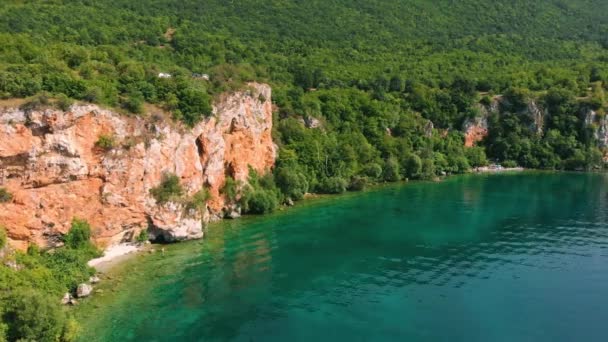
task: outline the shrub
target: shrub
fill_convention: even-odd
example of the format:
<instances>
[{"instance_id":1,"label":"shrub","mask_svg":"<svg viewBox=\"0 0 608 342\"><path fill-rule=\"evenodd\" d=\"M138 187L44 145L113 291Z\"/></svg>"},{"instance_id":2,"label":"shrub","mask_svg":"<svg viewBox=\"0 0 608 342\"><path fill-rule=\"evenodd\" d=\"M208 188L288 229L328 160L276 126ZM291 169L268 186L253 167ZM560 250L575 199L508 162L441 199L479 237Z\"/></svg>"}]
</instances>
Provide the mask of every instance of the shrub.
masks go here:
<instances>
[{"instance_id":1,"label":"shrub","mask_svg":"<svg viewBox=\"0 0 608 342\"><path fill-rule=\"evenodd\" d=\"M145 229L143 230L142 230L138 236L137 235L136 241L140 243L143 243L149 240L149 234L147 230Z\"/></svg>"},{"instance_id":2,"label":"shrub","mask_svg":"<svg viewBox=\"0 0 608 342\"><path fill-rule=\"evenodd\" d=\"M364 175L365 175L372 178L373 179L379 179L382 174L382 167L379 165L375 163L370 163L364 167L362 171Z\"/></svg>"},{"instance_id":3,"label":"shrub","mask_svg":"<svg viewBox=\"0 0 608 342\"><path fill-rule=\"evenodd\" d=\"M27 251L27 255L32 256L36 256L40 255L40 249L37 244L31 243L28 246Z\"/></svg>"},{"instance_id":4,"label":"shrub","mask_svg":"<svg viewBox=\"0 0 608 342\"><path fill-rule=\"evenodd\" d=\"M201 210L205 208L206 203L210 198L210 194L208 190L206 189L202 189L192 196L188 202L186 206L187 209L194 209Z\"/></svg>"},{"instance_id":5,"label":"shrub","mask_svg":"<svg viewBox=\"0 0 608 342\"><path fill-rule=\"evenodd\" d=\"M9 329L8 325L4 323L0 320L0 342L6 342L8 337L7 338L8 329Z\"/></svg>"},{"instance_id":6,"label":"shrub","mask_svg":"<svg viewBox=\"0 0 608 342\"><path fill-rule=\"evenodd\" d=\"M234 202L236 199L238 193L239 183L232 178L233 177L228 176L226 178L224 186L220 189L220 193L224 195L228 200Z\"/></svg>"},{"instance_id":7,"label":"shrub","mask_svg":"<svg viewBox=\"0 0 608 342\"><path fill-rule=\"evenodd\" d=\"M3 316L3 320L9 324L6 333L7 340L12 341L28 341L53 342L62 340L64 328L66 321L65 313L61 309L55 302L56 299L33 289L22 289L12 293L6 302L10 306L5 309Z\"/></svg>"},{"instance_id":8,"label":"shrub","mask_svg":"<svg viewBox=\"0 0 608 342\"><path fill-rule=\"evenodd\" d=\"M141 92L132 92L132 93L128 95L125 99L122 100L122 107L126 109L128 111L135 114L140 114L143 112L144 108L143 106L144 102L144 98Z\"/></svg>"},{"instance_id":9,"label":"shrub","mask_svg":"<svg viewBox=\"0 0 608 342\"><path fill-rule=\"evenodd\" d=\"M464 156L456 156L452 158L450 158L453 166L453 171L457 173L464 173L470 170L470 165L468 159Z\"/></svg>"},{"instance_id":10,"label":"shrub","mask_svg":"<svg viewBox=\"0 0 608 342\"><path fill-rule=\"evenodd\" d=\"M13 197L11 193L5 188L0 188L0 203L6 203L11 201Z\"/></svg>"},{"instance_id":11,"label":"shrub","mask_svg":"<svg viewBox=\"0 0 608 342\"><path fill-rule=\"evenodd\" d=\"M64 240L66 247L74 249L78 249L90 246L91 229L89 223L85 220L74 218L72 221L70 231L65 235Z\"/></svg>"},{"instance_id":12,"label":"shrub","mask_svg":"<svg viewBox=\"0 0 608 342\"><path fill-rule=\"evenodd\" d=\"M492 98L490 96L486 95L481 98L480 103L484 105L489 106L492 104Z\"/></svg>"},{"instance_id":13,"label":"shrub","mask_svg":"<svg viewBox=\"0 0 608 342\"><path fill-rule=\"evenodd\" d=\"M488 163L485 151L482 147L473 147L465 149L465 153L470 165L474 167L486 166Z\"/></svg>"},{"instance_id":14,"label":"shrub","mask_svg":"<svg viewBox=\"0 0 608 342\"><path fill-rule=\"evenodd\" d=\"M517 162L513 160L507 160L503 162L502 161L502 166L506 168L513 168L518 166Z\"/></svg>"},{"instance_id":15,"label":"shrub","mask_svg":"<svg viewBox=\"0 0 608 342\"><path fill-rule=\"evenodd\" d=\"M295 200L299 200L303 198L305 193L307 193L309 186L305 176L301 173L292 171L286 168L279 168L276 173L276 181L277 185L283 194L288 198Z\"/></svg>"},{"instance_id":16,"label":"shrub","mask_svg":"<svg viewBox=\"0 0 608 342\"><path fill-rule=\"evenodd\" d=\"M401 179L400 174L399 165L395 159L391 158L390 158L386 160L384 167L383 176L383 180L389 182L395 182L400 180Z\"/></svg>"},{"instance_id":17,"label":"shrub","mask_svg":"<svg viewBox=\"0 0 608 342\"><path fill-rule=\"evenodd\" d=\"M367 185L368 181L367 177L355 176L351 179L350 185L349 183L348 190L351 191L360 191L364 190Z\"/></svg>"},{"instance_id":18,"label":"shrub","mask_svg":"<svg viewBox=\"0 0 608 342\"><path fill-rule=\"evenodd\" d=\"M411 153L408 154L403 162L403 172L406 177L413 178L417 178L421 176L422 168L422 161L420 157L415 154Z\"/></svg>"},{"instance_id":19,"label":"shrub","mask_svg":"<svg viewBox=\"0 0 608 342\"><path fill-rule=\"evenodd\" d=\"M96 141L95 146L106 151L108 151L112 149L116 146L116 141L114 137L115 136L103 134L98 137L97 143Z\"/></svg>"},{"instance_id":20,"label":"shrub","mask_svg":"<svg viewBox=\"0 0 608 342\"><path fill-rule=\"evenodd\" d=\"M5 228L2 226L0 226L0 249L4 248L6 246L7 242L7 236Z\"/></svg>"},{"instance_id":21,"label":"shrub","mask_svg":"<svg viewBox=\"0 0 608 342\"><path fill-rule=\"evenodd\" d=\"M49 105L49 96L47 93L43 92L32 97L20 106L20 109L27 111L37 110L45 107Z\"/></svg>"},{"instance_id":22,"label":"shrub","mask_svg":"<svg viewBox=\"0 0 608 342\"><path fill-rule=\"evenodd\" d=\"M278 205L278 202L275 194L271 191L261 189L248 191L243 197L242 202L243 209L245 213L260 214L264 214L269 213L275 210Z\"/></svg>"},{"instance_id":23,"label":"shrub","mask_svg":"<svg viewBox=\"0 0 608 342\"><path fill-rule=\"evenodd\" d=\"M330 177L324 179L320 182L319 187L320 192L328 194L336 194L345 193L348 183L347 181L340 177Z\"/></svg>"},{"instance_id":24,"label":"shrub","mask_svg":"<svg viewBox=\"0 0 608 342\"><path fill-rule=\"evenodd\" d=\"M68 318L66 322L63 327L62 336L61 341L64 342L76 341L77 338L81 330L80 326L77 321L73 318Z\"/></svg>"},{"instance_id":25,"label":"shrub","mask_svg":"<svg viewBox=\"0 0 608 342\"><path fill-rule=\"evenodd\" d=\"M440 152L433 152L433 159L435 166L437 174L441 174L450 172L457 171L458 167L456 166L455 158L449 158L444 154Z\"/></svg>"},{"instance_id":26,"label":"shrub","mask_svg":"<svg viewBox=\"0 0 608 342\"><path fill-rule=\"evenodd\" d=\"M193 126L201 120L205 116L209 116L212 112L211 97L204 91L201 89L187 88L179 93L179 110L183 113L182 121L188 125Z\"/></svg>"},{"instance_id":27,"label":"shrub","mask_svg":"<svg viewBox=\"0 0 608 342\"><path fill-rule=\"evenodd\" d=\"M72 99L63 94L57 95L57 99L55 105L60 109L67 112L74 102Z\"/></svg>"},{"instance_id":28,"label":"shrub","mask_svg":"<svg viewBox=\"0 0 608 342\"><path fill-rule=\"evenodd\" d=\"M75 290L77 285L88 280L90 276L94 274L95 270L86 264L90 259L100 256L99 252L90 242L78 249L68 248L59 248L54 250L53 253L43 253L36 259L47 268L52 276L52 281L46 288L52 287L56 292L65 291L66 289ZM42 289L46 287L37 284Z\"/></svg>"},{"instance_id":29,"label":"shrub","mask_svg":"<svg viewBox=\"0 0 608 342\"><path fill-rule=\"evenodd\" d=\"M165 174L162 181L160 185L150 190L150 194L156 199L157 203L162 204L166 203L173 199L179 198L183 193L183 189L180 183L179 177L173 174Z\"/></svg>"},{"instance_id":30,"label":"shrub","mask_svg":"<svg viewBox=\"0 0 608 342\"><path fill-rule=\"evenodd\" d=\"M421 178L427 180L432 179L436 176L434 162L432 159L426 158L422 160L422 171Z\"/></svg>"}]
</instances>

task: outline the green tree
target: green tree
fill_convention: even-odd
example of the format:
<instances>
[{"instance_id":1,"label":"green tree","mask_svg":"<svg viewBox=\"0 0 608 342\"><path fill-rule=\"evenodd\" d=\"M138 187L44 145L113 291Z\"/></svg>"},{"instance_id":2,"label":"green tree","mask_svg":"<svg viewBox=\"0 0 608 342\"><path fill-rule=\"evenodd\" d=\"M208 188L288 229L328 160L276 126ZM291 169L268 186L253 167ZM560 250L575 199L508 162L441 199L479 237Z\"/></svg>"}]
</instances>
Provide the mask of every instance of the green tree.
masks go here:
<instances>
[{"instance_id":1,"label":"green tree","mask_svg":"<svg viewBox=\"0 0 608 342\"><path fill-rule=\"evenodd\" d=\"M434 162L432 159L426 158L422 160L422 165L421 178L426 180L433 179L436 175Z\"/></svg>"},{"instance_id":2,"label":"green tree","mask_svg":"<svg viewBox=\"0 0 608 342\"><path fill-rule=\"evenodd\" d=\"M276 183L279 188L284 195L288 198L295 200L301 200L308 191L308 182L306 178L302 173L285 168L278 168L275 172L276 176Z\"/></svg>"},{"instance_id":3,"label":"green tree","mask_svg":"<svg viewBox=\"0 0 608 342\"><path fill-rule=\"evenodd\" d=\"M70 230L64 237L64 241L67 247L74 249L78 249L90 246L91 230L89 223L85 220L74 218L72 221Z\"/></svg>"},{"instance_id":4,"label":"green tree","mask_svg":"<svg viewBox=\"0 0 608 342\"><path fill-rule=\"evenodd\" d=\"M347 181L340 177L330 177L322 179L319 185L319 190L321 193L332 194L338 194L346 192L348 184Z\"/></svg>"},{"instance_id":5,"label":"green tree","mask_svg":"<svg viewBox=\"0 0 608 342\"><path fill-rule=\"evenodd\" d=\"M411 153L406 156L403 162L403 170L406 177L414 179L420 177L422 172L422 161L420 157L415 154Z\"/></svg>"},{"instance_id":6,"label":"green tree","mask_svg":"<svg viewBox=\"0 0 608 342\"><path fill-rule=\"evenodd\" d=\"M245 193L242 200L243 209L246 213L259 214L266 214L271 212L275 210L278 205L276 197L271 191L260 189L252 190Z\"/></svg>"},{"instance_id":7,"label":"green tree","mask_svg":"<svg viewBox=\"0 0 608 342\"><path fill-rule=\"evenodd\" d=\"M477 167L486 166L488 163L485 151L482 147L473 147L465 149L465 153L469 163L472 167Z\"/></svg>"},{"instance_id":8,"label":"green tree","mask_svg":"<svg viewBox=\"0 0 608 342\"><path fill-rule=\"evenodd\" d=\"M55 342L61 340L66 322L65 315L55 302L50 298L44 294L32 289L21 289L11 294L9 299L4 302L10 304L4 311L2 319L7 323L8 327L6 334L9 341L26 341Z\"/></svg>"},{"instance_id":9,"label":"green tree","mask_svg":"<svg viewBox=\"0 0 608 342\"><path fill-rule=\"evenodd\" d=\"M400 180L401 179L400 172L400 168L398 163L394 158L390 158L385 161L385 162L383 170L383 180L389 182L395 182Z\"/></svg>"},{"instance_id":10,"label":"green tree","mask_svg":"<svg viewBox=\"0 0 608 342\"><path fill-rule=\"evenodd\" d=\"M212 110L210 96L203 90L191 88L185 88L179 95L179 104L178 106L183 116L184 122L189 125L192 126L199 122L203 117L211 114Z\"/></svg>"}]
</instances>

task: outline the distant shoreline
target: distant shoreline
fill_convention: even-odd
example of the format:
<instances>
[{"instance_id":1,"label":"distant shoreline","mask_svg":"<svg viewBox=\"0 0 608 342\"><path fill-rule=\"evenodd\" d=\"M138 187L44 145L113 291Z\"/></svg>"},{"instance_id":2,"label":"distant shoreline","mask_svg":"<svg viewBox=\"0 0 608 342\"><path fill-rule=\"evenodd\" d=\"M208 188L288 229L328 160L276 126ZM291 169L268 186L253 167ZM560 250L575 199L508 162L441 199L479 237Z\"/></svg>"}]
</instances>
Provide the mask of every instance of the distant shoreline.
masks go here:
<instances>
[{"instance_id":1,"label":"distant shoreline","mask_svg":"<svg viewBox=\"0 0 608 342\"><path fill-rule=\"evenodd\" d=\"M485 166L483 167L478 167L473 169L471 173L493 173L512 172L516 172L525 171L526 169L522 167L513 167L507 168L500 166Z\"/></svg>"}]
</instances>

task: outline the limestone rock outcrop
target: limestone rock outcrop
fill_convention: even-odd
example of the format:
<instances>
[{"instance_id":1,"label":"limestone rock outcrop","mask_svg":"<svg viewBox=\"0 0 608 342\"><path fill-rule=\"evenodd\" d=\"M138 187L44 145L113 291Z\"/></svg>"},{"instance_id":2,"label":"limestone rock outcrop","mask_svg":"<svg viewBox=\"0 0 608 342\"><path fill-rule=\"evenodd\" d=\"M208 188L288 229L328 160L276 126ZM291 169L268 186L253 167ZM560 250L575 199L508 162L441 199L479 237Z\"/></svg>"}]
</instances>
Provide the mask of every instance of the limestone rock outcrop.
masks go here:
<instances>
[{"instance_id":1,"label":"limestone rock outcrop","mask_svg":"<svg viewBox=\"0 0 608 342\"><path fill-rule=\"evenodd\" d=\"M501 114L503 105L506 100L501 96L496 96L487 104L479 104L477 107L478 111L478 115L473 118L465 120L462 129L464 134L466 147L473 147L483 140L489 134L488 118L493 113ZM529 117L531 123L529 129L539 135L543 134L545 123L547 116L546 110L535 100L530 100L524 108L516 114Z\"/></svg>"},{"instance_id":2,"label":"limestone rock outcrop","mask_svg":"<svg viewBox=\"0 0 608 342\"><path fill-rule=\"evenodd\" d=\"M465 120L462 130L465 136L465 147L472 147L484 139L488 134L488 118L490 114L499 110L500 97L495 97L489 105L479 104L477 105L478 114L476 117Z\"/></svg>"},{"instance_id":3,"label":"limestone rock outcrop","mask_svg":"<svg viewBox=\"0 0 608 342\"><path fill-rule=\"evenodd\" d=\"M94 105L74 105L67 111L50 109L27 111L11 108L0 111L0 187L5 187L13 196L12 201L0 204L0 222L7 228L10 244L23 250L31 242L44 246L54 245L69 229L71 220L76 217L88 220L93 228L94 239L101 247L131 239L143 229L149 229L153 235L170 241L198 238L203 234L203 223L223 217L225 210L234 211L233 206L219 193L227 176L246 183L250 167L261 173L269 171L274 165L276 149L271 137L272 119L271 88L267 85L252 83L246 90L224 95L215 103L212 115L192 128L186 128L159 117L144 118L121 115ZM175 201L160 205L150 194L150 189L158 186L167 172L177 175L184 190L184 201ZM211 196L204 210L186 209L185 200L205 187ZM109 138L111 145L99 147L97 143L102 136Z\"/></svg>"},{"instance_id":4,"label":"limestone rock outcrop","mask_svg":"<svg viewBox=\"0 0 608 342\"><path fill-rule=\"evenodd\" d=\"M592 128L593 135L598 144L600 148L608 148L608 118L604 115L598 115L596 111L590 109L584 114L585 120L585 125L586 125Z\"/></svg>"},{"instance_id":5,"label":"limestone rock outcrop","mask_svg":"<svg viewBox=\"0 0 608 342\"><path fill-rule=\"evenodd\" d=\"M463 130L465 137L465 147L474 147L479 142L483 140L488 134L488 120L487 114L482 114L474 118L466 120L463 126Z\"/></svg>"}]
</instances>

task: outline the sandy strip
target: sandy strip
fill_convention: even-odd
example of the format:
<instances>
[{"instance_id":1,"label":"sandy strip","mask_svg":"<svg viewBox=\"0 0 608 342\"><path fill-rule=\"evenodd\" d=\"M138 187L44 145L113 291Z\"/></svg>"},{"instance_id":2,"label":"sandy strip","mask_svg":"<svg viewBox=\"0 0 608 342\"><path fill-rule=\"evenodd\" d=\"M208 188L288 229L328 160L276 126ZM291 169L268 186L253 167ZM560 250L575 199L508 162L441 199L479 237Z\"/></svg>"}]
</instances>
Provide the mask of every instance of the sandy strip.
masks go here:
<instances>
[{"instance_id":1,"label":"sandy strip","mask_svg":"<svg viewBox=\"0 0 608 342\"><path fill-rule=\"evenodd\" d=\"M521 167L506 168L502 167L501 168L483 167L479 167L474 169L473 168L474 172L481 173L492 173L509 172L520 171L524 171L525 169Z\"/></svg>"},{"instance_id":2,"label":"sandy strip","mask_svg":"<svg viewBox=\"0 0 608 342\"><path fill-rule=\"evenodd\" d=\"M134 244L126 244L121 244L110 247L104 251L104 255L102 257L90 260L87 264L91 267L93 267L100 272L104 272L111 268L114 265L124 260L143 248L139 246Z\"/></svg>"}]
</instances>

